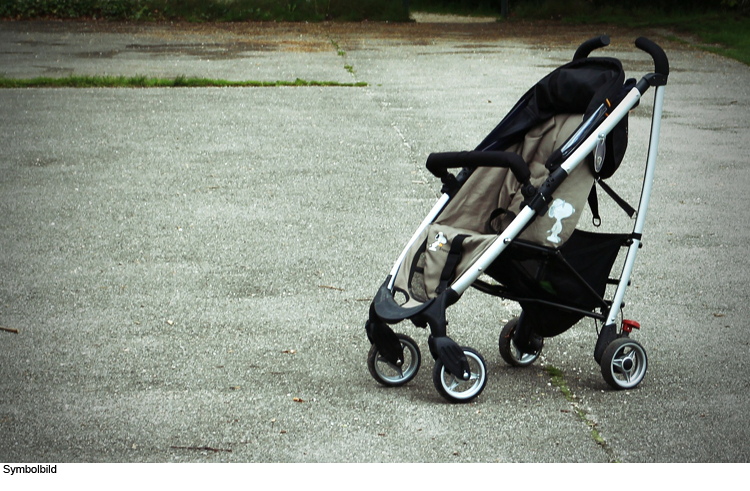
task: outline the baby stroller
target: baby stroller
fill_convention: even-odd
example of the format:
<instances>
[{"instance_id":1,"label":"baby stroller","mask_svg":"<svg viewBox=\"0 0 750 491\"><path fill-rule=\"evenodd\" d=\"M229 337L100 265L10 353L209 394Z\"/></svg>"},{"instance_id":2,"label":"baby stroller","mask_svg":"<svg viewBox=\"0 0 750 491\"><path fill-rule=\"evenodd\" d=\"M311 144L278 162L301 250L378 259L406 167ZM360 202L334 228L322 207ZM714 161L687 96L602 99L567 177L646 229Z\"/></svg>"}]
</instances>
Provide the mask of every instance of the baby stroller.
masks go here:
<instances>
[{"instance_id":1,"label":"baby stroller","mask_svg":"<svg viewBox=\"0 0 750 491\"><path fill-rule=\"evenodd\" d=\"M474 151L430 154L425 167L443 182L442 195L404 248L372 302L365 328L371 345L367 365L373 379L386 386L400 386L415 378L422 360L418 344L407 335L395 333L390 326L408 319L417 327L430 328L429 349L435 361L432 380L438 392L450 402L468 402L480 395L487 383L485 359L472 348L460 346L447 335L446 309L457 302L470 286L488 294L518 302L523 312L504 326L499 337L500 356L512 366L529 366L540 356L545 338L561 334L586 316L602 323L593 355L606 382L615 389L632 389L642 381L648 365L645 349L629 336L639 323L619 318L642 235L653 180L665 88L670 67L664 51L655 43L641 36L634 44L652 57L656 69L639 80L626 80L620 60L607 57L588 57L592 51L610 44L607 35L585 41L574 54L573 61L558 68L534 85ZM643 186L637 212L603 182L620 166L627 144L627 116L650 86L655 88L650 141ZM638 214L632 232L620 234L593 233L575 229L581 213L587 202L598 225L597 185L631 215ZM627 250L620 278L608 278L622 247ZM608 283L616 286L612 299L604 299ZM447 170L461 169L456 176Z\"/></svg>"}]
</instances>

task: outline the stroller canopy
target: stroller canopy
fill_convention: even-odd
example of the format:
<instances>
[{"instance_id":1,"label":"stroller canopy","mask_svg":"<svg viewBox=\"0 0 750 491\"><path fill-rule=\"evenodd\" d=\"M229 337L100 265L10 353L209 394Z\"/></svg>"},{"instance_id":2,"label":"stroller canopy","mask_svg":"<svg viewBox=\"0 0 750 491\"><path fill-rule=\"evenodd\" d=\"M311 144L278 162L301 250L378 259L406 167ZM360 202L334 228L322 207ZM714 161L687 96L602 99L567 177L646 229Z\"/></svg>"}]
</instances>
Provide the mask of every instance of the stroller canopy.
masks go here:
<instances>
[{"instance_id":1,"label":"stroller canopy","mask_svg":"<svg viewBox=\"0 0 750 491\"><path fill-rule=\"evenodd\" d=\"M619 59L604 57L579 58L560 67L549 74L528 90L507 115L496 127L477 147L476 151L491 151L506 150L509 146L521 141L530 129L559 114L583 114L584 121L603 104L614 106L619 103L629 87L624 87L624 70ZM598 175L603 178L610 177L619 165L624 155L627 144L627 118L607 137L607 149L604 166ZM560 156L552 155L551 160Z\"/></svg>"}]
</instances>

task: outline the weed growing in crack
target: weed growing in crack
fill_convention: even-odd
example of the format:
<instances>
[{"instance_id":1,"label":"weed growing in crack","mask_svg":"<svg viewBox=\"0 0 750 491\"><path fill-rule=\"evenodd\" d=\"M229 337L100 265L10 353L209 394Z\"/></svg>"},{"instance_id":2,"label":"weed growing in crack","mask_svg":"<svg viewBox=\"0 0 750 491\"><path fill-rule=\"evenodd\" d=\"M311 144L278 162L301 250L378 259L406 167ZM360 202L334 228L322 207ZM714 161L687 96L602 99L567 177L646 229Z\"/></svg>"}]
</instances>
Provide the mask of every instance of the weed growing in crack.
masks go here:
<instances>
[{"instance_id":1,"label":"weed growing in crack","mask_svg":"<svg viewBox=\"0 0 750 491\"><path fill-rule=\"evenodd\" d=\"M337 41L332 38L328 37L331 43L337 51L337 55L342 57L346 56L346 52L341 49Z\"/></svg>"},{"instance_id":2,"label":"weed growing in crack","mask_svg":"<svg viewBox=\"0 0 750 491\"><path fill-rule=\"evenodd\" d=\"M546 365L545 370L551 378L551 383L559 389L569 403L570 402L580 420L590 428L592 439L599 445L604 448L611 457L612 452L604 439L598 431L596 427L597 423L588 417L585 411L575 404L576 397L569 388L565 380L563 371L551 365Z\"/></svg>"},{"instance_id":3,"label":"weed growing in crack","mask_svg":"<svg viewBox=\"0 0 750 491\"><path fill-rule=\"evenodd\" d=\"M340 46L337 41L329 36L329 39L331 43L336 50L338 56L342 57L346 57L346 53ZM354 67L348 63L344 65L344 69L353 76L355 75L354 71Z\"/></svg>"},{"instance_id":4,"label":"weed growing in crack","mask_svg":"<svg viewBox=\"0 0 750 491\"><path fill-rule=\"evenodd\" d=\"M569 402L574 402L574 397L567 385L564 378L564 373L556 367L550 365L544 368L551 377L551 383L557 387L558 387L565 397Z\"/></svg>"}]
</instances>

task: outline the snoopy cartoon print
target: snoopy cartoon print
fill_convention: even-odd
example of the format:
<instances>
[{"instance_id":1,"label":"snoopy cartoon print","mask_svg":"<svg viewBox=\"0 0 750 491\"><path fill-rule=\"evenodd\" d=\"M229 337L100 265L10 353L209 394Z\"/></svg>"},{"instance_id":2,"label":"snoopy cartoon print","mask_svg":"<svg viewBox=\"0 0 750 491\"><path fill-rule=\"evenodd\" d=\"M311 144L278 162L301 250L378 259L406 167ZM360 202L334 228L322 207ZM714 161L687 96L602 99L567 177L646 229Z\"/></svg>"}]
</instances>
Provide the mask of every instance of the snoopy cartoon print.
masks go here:
<instances>
[{"instance_id":1,"label":"snoopy cartoon print","mask_svg":"<svg viewBox=\"0 0 750 491\"><path fill-rule=\"evenodd\" d=\"M561 199L555 199L552 204L548 212L549 217L553 218L556 220L551 229L546 232L550 234L546 239L554 244L558 244L562 241L559 235L563 230L562 220L569 217L575 213L575 208L570 204Z\"/></svg>"},{"instance_id":2,"label":"snoopy cartoon print","mask_svg":"<svg viewBox=\"0 0 750 491\"><path fill-rule=\"evenodd\" d=\"M447 239L443 232L438 232L435 237L435 241L428 246L429 250L433 252L438 250L438 248L442 248L447 242Z\"/></svg>"}]
</instances>

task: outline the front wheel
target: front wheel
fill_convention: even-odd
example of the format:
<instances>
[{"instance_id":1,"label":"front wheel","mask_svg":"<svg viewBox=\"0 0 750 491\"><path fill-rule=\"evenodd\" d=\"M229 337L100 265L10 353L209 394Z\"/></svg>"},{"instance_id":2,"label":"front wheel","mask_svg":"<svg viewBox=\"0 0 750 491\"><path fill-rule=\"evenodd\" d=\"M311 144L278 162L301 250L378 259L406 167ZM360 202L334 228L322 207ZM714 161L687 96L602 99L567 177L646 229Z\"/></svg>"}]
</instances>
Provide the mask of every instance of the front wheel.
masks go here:
<instances>
[{"instance_id":1,"label":"front wheel","mask_svg":"<svg viewBox=\"0 0 750 491\"><path fill-rule=\"evenodd\" d=\"M603 377L608 384L613 388L618 390L634 388L641 382L645 375L647 368L647 357L644 348L636 341L626 337L614 339L606 348L603 353L601 361L601 369Z\"/></svg>"},{"instance_id":2,"label":"front wheel","mask_svg":"<svg viewBox=\"0 0 750 491\"><path fill-rule=\"evenodd\" d=\"M465 403L470 401L477 397L485 388L487 381L487 372L485 362L481 355L472 348L462 347L461 349L468 360L470 368L470 376L468 380L465 380L448 372L440 359L437 358L433 372L433 381L436 388L442 397L450 402L459 403Z\"/></svg>"},{"instance_id":3,"label":"front wheel","mask_svg":"<svg viewBox=\"0 0 750 491\"><path fill-rule=\"evenodd\" d=\"M401 386L409 382L416 376L421 364L421 354L417 344L413 339L406 335L402 334L397 334L404 352L404 360L402 366L397 366L389 362L381 356L375 344L373 344L369 352L367 361L368 369L373 378L381 384L386 386L393 387Z\"/></svg>"}]
</instances>

